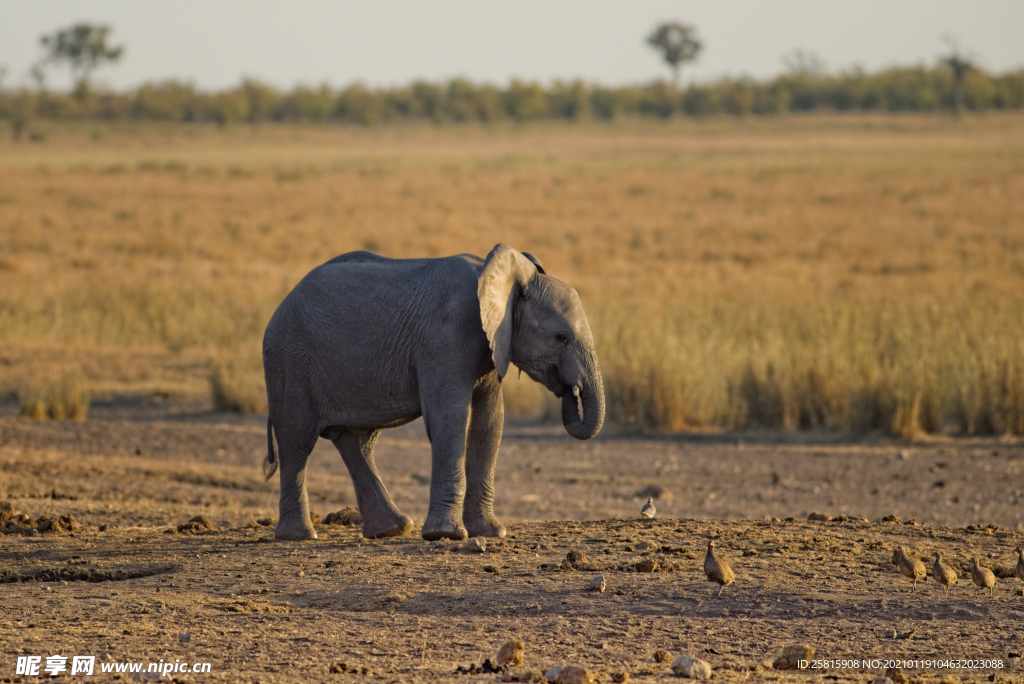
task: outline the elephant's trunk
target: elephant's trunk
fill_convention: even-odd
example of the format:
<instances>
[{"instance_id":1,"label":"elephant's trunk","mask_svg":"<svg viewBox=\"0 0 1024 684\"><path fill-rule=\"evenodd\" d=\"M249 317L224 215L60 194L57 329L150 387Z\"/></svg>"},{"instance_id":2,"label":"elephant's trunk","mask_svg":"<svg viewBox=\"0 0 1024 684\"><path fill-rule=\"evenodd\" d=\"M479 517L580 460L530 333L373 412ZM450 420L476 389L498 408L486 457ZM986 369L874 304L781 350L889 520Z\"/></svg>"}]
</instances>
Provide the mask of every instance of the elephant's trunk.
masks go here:
<instances>
[{"instance_id":1,"label":"elephant's trunk","mask_svg":"<svg viewBox=\"0 0 1024 684\"><path fill-rule=\"evenodd\" d=\"M605 415L605 398L601 373L595 359L588 372L581 374L576 384L583 416L581 421L577 399L571 387L567 388L562 397L562 421L567 432L576 439L586 440L596 436L601 429Z\"/></svg>"}]
</instances>

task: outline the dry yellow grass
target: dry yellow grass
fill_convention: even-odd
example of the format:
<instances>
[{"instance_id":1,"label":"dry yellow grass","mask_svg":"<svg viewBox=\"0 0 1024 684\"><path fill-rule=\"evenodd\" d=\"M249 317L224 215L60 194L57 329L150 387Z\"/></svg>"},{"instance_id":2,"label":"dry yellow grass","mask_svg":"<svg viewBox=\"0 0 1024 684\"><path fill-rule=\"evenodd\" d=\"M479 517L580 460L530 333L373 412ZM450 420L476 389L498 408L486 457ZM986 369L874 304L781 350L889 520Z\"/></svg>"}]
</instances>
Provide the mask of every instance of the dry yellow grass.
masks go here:
<instances>
[{"instance_id":1,"label":"dry yellow grass","mask_svg":"<svg viewBox=\"0 0 1024 684\"><path fill-rule=\"evenodd\" d=\"M905 435L953 428L969 432L1024 431L1024 116L992 115L953 121L940 117L852 116L509 127L301 128L98 127L55 129L43 143L0 143L0 390L14 393L56 360L77 362L96 393L139 391L205 392L217 359L234 358L250 389L259 383L260 335L277 302L310 268L345 250L368 249L394 258L486 252L498 241L534 252L552 274L578 287L591 319L607 384L610 420L619 425L660 431L713 426L883 430ZM525 380L508 382L509 411L538 414L550 410L540 389Z\"/></svg>"}]
</instances>

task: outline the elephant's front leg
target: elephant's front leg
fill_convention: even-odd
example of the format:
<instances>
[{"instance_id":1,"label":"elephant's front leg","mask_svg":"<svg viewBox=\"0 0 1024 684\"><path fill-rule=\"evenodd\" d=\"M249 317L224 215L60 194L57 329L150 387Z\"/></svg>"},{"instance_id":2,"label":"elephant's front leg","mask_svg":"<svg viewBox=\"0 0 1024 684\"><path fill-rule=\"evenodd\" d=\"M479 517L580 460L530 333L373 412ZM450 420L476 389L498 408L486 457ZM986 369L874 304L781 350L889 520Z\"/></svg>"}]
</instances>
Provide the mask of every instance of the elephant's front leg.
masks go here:
<instances>
[{"instance_id":1,"label":"elephant's front leg","mask_svg":"<svg viewBox=\"0 0 1024 684\"><path fill-rule=\"evenodd\" d=\"M506 537L506 528L493 515L494 488L493 483L496 460L502 434L504 411L501 385L496 372L492 372L478 384L473 393L470 422L468 430L465 465L467 484L467 491L462 518L469 536Z\"/></svg>"},{"instance_id":2,"label":"elephant's front leg","mask_svg":"<svg viewBox=\"0 0 1024 684\"><path fill-rule=\"evenodd\" d=\"M463 401L459 401L449 392L442 395L447 401L446 405L437 406L437 402L428 402L424 415L428 436L431 442L432 456L432 468L429 511L422 529L422 537L428 541L443 538L462 540L467 538L467 532L462 523L462 512L466 487L465 464L466 442L470 397L467 391Z\"/></svg>"}]
</instances>

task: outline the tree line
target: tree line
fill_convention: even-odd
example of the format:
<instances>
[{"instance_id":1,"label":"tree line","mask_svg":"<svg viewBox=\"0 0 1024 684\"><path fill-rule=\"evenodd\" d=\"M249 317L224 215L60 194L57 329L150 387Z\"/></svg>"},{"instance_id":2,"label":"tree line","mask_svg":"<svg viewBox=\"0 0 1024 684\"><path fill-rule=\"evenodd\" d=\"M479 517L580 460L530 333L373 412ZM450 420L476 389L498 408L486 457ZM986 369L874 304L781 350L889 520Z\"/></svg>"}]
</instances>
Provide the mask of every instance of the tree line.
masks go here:
<instances>
[{"instance_id":1,"label":"tree line","mask_svg":"<svg viewBox=\"0 0 1024 684\"><path fill-rule=\"evenodd\" d=\"M16 133L33 120L66 121L76 120L214 122L218 124L273 122L335 122L368 125L414 120L440 123L554 120L605 120L631 116L666 118L676 116L769 115L820 110L850 111L929 112L952 108L954 75L947 65L931 67L896 67L873 73L850 71L837 74L790 72L769 80L729 79L677 88L664 80L635 86L607 87L580 82L557 82L549 86L514 80L503 88L456 79L443 83L417 82L405 87L372 88L357 83L341 89L300 87L285 92L254 80L246 80L236 87L216 92L205 92L188 83L173 81L149 83L125 92L97 91L84 79L69 94L40 88L0 89L0 118L8 120ZM997 75L974 68L964 75L962 88L958 95L967 111L1024 109L1024 70Z\"/></svg>"}]
</instances>

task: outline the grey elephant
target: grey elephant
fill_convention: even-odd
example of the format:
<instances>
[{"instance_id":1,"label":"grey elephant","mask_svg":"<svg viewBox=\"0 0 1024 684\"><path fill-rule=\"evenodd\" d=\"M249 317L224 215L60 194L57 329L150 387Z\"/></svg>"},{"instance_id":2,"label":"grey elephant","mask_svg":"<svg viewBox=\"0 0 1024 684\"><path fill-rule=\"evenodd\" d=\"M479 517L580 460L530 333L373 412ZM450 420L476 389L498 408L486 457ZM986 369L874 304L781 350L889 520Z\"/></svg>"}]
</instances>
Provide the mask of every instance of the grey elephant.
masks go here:
<instances>
[{"instance_id":1,"label":"grey elephant","mask_svg":"<svg viewBox=\"0 0 1024 684\"><path fill-rule=\"evenodd\" d=\"M577 440L593 438L603 425L605 406L602 378L588 321L576 290L550 276L535 257L499 243L484 260L472 255L427 259L390 259L367 252L346 253L314 269L290 292L272 316L264 336L263 355L268 401L268 454L263 466L268 480L280 465L280 511L275 538L293 540L317 538L309 516L305 477L307 460L319 436L333 441L351 475L363 521L362 534L369 538L406 535L414 525L393 503L378 474L373 453L380 431L423 417L432 452L429 511L421 533L426 540L475 536L505 537L506 529L493 515L493 476L505 417L501 384L511 362L561 399L564 429Z\"/></svg>"}]
</instances>

